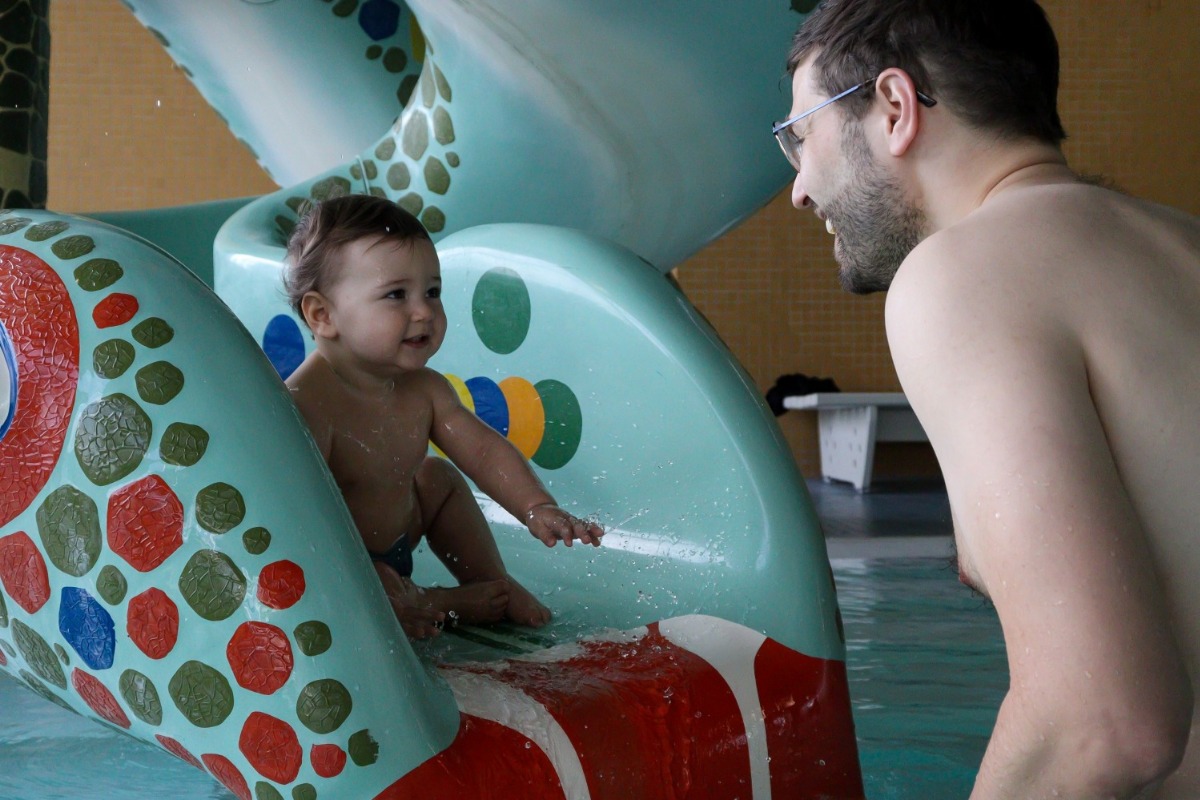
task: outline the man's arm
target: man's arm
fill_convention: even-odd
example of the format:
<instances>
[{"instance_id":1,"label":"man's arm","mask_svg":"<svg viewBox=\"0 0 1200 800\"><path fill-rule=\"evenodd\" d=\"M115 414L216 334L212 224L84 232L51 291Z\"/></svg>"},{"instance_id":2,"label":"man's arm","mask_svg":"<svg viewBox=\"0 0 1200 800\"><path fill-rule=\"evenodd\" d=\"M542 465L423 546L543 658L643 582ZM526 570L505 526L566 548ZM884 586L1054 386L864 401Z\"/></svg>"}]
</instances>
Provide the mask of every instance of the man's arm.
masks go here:
<instances>
[{"instance_id":1,"label":"man's arm","mask_svg":"<svg viewBox=\"0 0 1200 800\"><path fill-rule=\"evenodd\" d=\"M1134 797L1173 770L1184 753L1191 719L1191 691L1144 532L1124 488L1091 396L1084 353L1034 270L1009 270L995 263L970 263L972 248L929 247L929 241L910 258L888 297L887 324L892 352L902 384L937 452L957 521L956 537L980 587L994 601L1006 640L1011 680L971 798Z\"/></svg>"}]
</instances>

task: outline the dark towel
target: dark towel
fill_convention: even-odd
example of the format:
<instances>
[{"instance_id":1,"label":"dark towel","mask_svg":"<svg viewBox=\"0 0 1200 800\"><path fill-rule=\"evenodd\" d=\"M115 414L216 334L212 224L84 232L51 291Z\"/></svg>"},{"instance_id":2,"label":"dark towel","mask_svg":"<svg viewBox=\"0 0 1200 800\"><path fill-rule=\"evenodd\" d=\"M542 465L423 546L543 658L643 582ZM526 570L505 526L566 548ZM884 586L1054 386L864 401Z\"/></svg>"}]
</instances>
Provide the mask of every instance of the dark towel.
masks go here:
<instances>
[{"instance_id":1,"label":"dark towel","mask_svg":"<svg viewBox=\"0 0 1200 800\"><path fill-rule=\"evenodd\" d=\"M816 393L831 393L841 391L832 378L811 377L800 373L781 375L773 386L765 394L767 403L776 416L782 415L788 410L783 407L783 399L788 396L798 396Z\"/></svg>"}]
</instances>

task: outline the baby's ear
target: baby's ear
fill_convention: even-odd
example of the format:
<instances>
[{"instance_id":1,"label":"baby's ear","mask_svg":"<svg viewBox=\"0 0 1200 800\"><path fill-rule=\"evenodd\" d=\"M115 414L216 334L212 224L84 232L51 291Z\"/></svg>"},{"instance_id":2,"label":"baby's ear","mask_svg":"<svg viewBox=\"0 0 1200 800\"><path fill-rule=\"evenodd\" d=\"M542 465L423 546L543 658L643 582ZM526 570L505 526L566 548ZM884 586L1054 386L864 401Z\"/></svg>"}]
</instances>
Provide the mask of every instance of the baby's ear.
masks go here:
<instances>
[{"instance_id":1,"label":"baby's ear","mask_svg":"<svg viewBox=\"0 0 1200 800\"><path fill-rule=\"evenodd\" d=\"M336 338L337 334L336 327L331 318L328 300L321 293L314 290L306 293L301 299L300 310L309 328L315 336L327 339Z\"/></svg>"}]
</instances>

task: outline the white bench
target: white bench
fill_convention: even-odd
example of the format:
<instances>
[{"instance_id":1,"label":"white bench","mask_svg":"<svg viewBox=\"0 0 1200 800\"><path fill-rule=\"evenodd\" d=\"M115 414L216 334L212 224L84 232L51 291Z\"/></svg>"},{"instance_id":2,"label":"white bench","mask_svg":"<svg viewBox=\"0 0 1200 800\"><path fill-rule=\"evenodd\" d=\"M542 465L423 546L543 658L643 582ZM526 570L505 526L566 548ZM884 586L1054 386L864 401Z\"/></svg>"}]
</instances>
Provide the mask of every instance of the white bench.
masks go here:
<instances>
[{"instance_id":1,"label":"white bench","mask_svg":"<svg viewBox=\"0 0 1200 800\"><path fill-rule=\"evenodd\" d=\"M814 410L818 412L819 439L822 477L827 481L835 480L849 482L860 492L870 488L876 442L927 442L928 438L903 393L817 393L788 396L783 399L783 407L793 410Z\"/></svg>"}]
</instances>

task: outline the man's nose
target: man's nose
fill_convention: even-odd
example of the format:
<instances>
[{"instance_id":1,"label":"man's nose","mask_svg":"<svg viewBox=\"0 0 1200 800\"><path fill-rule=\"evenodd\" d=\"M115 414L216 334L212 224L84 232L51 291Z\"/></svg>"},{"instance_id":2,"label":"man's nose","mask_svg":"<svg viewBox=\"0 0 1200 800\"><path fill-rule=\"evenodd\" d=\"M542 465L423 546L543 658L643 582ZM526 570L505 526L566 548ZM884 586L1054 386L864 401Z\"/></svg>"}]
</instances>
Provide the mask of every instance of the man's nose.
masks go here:
<instances>
[{"instance_id":1,"label":"man's nose","mask_svg":"<svg viewBox=\"0 0 1200 800\"><path fill-rule=\"evenodd\" d=\"M808 207L811 203L810 199L802 185L800 173L797 173L792 186L791 198L793 206L798 209L803 209Z\"/></svg>"}]
</instances>

